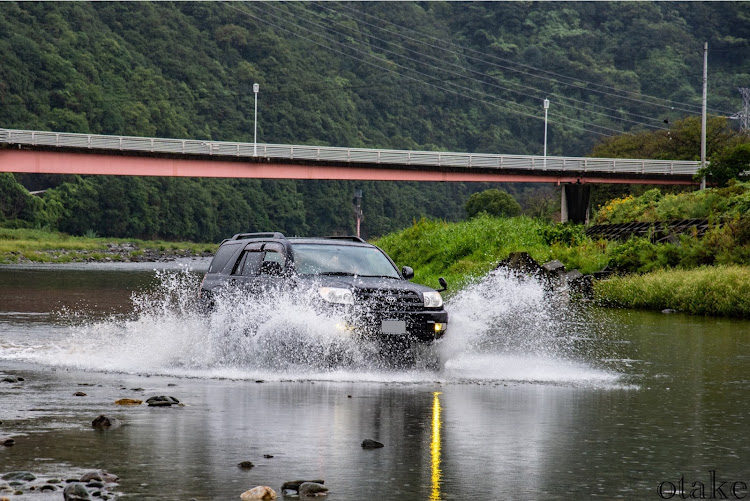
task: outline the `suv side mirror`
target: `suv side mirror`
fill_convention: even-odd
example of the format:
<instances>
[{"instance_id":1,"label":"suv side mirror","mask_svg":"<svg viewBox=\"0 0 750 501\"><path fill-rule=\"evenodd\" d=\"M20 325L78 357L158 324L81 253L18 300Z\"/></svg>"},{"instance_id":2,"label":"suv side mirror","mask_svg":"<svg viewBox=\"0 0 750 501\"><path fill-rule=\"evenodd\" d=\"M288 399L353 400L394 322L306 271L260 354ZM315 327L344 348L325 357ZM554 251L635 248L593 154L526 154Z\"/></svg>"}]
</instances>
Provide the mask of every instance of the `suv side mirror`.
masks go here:
<instances>
[{"instance_id":1,"label":"suv side mirror","mask_svg":"<svg viewBox=\"0 0 750 501\"><path fill-rule=\"evenodd\" d=\"M438 282L439 280L439 283L442 288L437 290L437 292L442 292L446 290L447 290L447 284L446 280L442 277L439 277Z\"/></svg>"},{"instance_id":2,"label":"suv side mirror","mask_svg":"<svg viewBox=\"0 0 750 501\"><path fill-rule=\"evenodd\" d=\"M403 266L401 271L403 276L406 280L411 280L414 276L414 271L411 267L407 266Z\"/></svg>"}]
</instances>

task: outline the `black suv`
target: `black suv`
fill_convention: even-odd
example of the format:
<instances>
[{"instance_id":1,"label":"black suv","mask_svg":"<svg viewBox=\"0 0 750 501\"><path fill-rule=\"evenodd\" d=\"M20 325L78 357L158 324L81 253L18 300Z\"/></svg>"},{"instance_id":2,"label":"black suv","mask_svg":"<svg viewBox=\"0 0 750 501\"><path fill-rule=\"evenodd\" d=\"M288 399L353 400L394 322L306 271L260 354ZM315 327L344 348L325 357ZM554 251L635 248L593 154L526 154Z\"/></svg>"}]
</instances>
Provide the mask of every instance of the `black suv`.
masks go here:
<instances>
[{"instance_id":1,"label":"black suv","mask_svg":"<svg viewBox=\"0 0 750 501\"><path fill-rule=\"evenodd\" d=\"M201 285L200 296L202 304L210 306L223 289L243 288L252 293L261 293L268 288L298 290L306 288L316 295L320 306L340 309L354 331L366 336L380 338L427 342L439 339L445 333L448 319L440 292L447 286L441 277L441 291L409 282L415 272L406 265L400 271L385 252L357 237L287 238L280 232L268 233L241 233L223 241L213 259Z\"/></svg>"}]
</instances>

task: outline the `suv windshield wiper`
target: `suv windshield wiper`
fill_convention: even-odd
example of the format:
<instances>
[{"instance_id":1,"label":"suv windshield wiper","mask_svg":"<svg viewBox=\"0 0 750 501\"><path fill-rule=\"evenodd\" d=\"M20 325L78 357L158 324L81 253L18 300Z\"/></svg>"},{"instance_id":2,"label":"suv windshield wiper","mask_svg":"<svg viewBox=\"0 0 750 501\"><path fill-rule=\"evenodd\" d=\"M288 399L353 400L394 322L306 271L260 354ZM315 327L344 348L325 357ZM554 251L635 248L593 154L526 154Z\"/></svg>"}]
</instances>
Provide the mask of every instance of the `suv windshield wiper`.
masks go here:
<instances>
[{"instance_id":1,"label":"suv windshield wiper","mask_svg":"<svg viewBox=\"0 0 750 501\"><path fill-rule=\"evenodd\" d=\"M326 271L328 272L323 272L317 273L318 275L337 276L357 276L357 274L349 272L341 271Z\"/></svg>"},{"instance_id":2,"label":"suv windshield wiper","mask_svg":"<svg viewBox=\"0 0 750 501\"><path fill-rule=\"evenodd\" d=\"M359 277L376 278L386 278L398 280L401 278L395 276L389 275L358 275Z\"/></svg>"}]
</instances>

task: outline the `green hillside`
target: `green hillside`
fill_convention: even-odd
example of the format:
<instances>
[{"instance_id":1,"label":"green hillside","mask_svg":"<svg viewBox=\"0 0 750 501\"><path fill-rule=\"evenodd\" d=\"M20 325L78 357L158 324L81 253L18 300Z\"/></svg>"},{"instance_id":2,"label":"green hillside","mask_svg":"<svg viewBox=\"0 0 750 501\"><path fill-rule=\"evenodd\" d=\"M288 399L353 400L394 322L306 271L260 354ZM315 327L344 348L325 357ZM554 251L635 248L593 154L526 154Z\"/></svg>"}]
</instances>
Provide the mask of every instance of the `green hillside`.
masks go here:
<instances>
[{"instance_id":1,"label":"green hillside","mask_svg":"<svg viewBox=\"0 0 750 501\"><path fill-rule=\"evenodd\" d=\"M585 155L604 138L621 133L665 130L670 122L700 114L703 41L709 41L710 87L708 107L713 115L728 116L742 107L738 89L750 82L750 4L746 2L497 2L475 3L455 2L4 2L0 14L0 127L128 135L253 141L253 83L259 83L258 138L261 142L541 155L543 140L542 99L550 98L548 153L552 155ZM364 190L365 236L377 236L408 225L424 216L452 221L464 219L463 205L470 194L498 185L242 180L83 178L25 175L16 177L27 189L49 189L39 202L30 202L13 186L13 201L26 200L25 210L3 211L4 225L45 225L71 233L152 238L217 240L236 231L277 229L298 235L354 231L351 200L355 188ZM517 197L526 213L550 216L552 187L504 186ZM0 207L9 206L7 190Z\"/></svg>"}]
</instances>

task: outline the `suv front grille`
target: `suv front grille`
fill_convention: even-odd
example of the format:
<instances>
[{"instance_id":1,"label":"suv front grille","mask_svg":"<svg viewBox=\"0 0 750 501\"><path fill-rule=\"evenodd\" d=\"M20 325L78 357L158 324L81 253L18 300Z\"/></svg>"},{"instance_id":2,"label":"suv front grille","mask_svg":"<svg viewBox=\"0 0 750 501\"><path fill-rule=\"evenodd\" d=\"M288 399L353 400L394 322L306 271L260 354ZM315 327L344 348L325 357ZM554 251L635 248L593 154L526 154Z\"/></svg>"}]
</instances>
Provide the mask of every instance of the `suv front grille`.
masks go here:
<instances>
[{"instance_id":1,"label":"suv front grille","mask_svg":"<svg viewBox=\"0 0 750 501\"><path fill-rule=\"evenodd\" d=\"M372 309L380 311L408 311L417 309L423 306L423 301L416 292L401 290L373 289L355 289L355 294L358 303L363 304Z\"/></svg>"}]
</instances>

